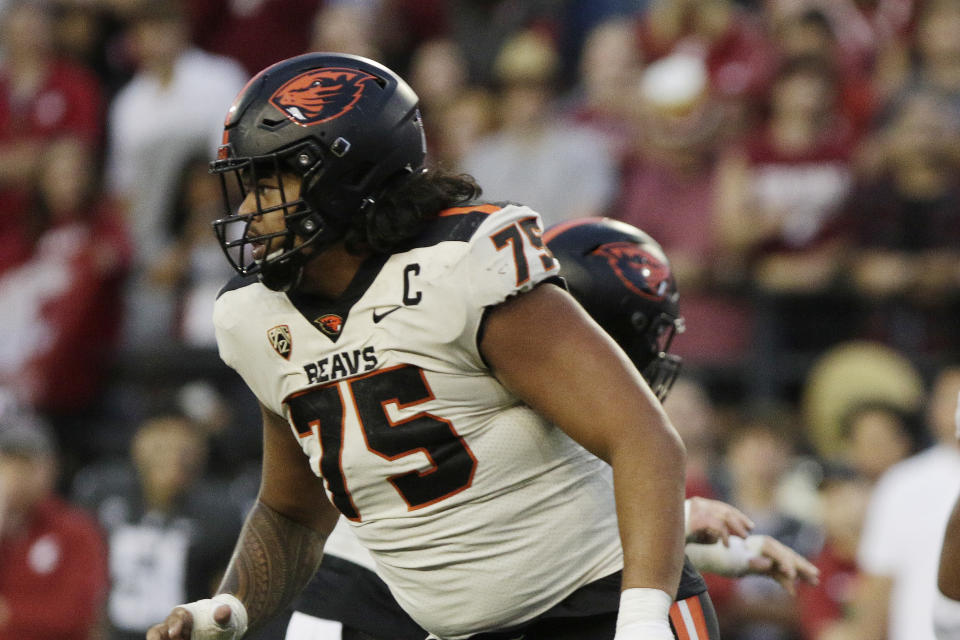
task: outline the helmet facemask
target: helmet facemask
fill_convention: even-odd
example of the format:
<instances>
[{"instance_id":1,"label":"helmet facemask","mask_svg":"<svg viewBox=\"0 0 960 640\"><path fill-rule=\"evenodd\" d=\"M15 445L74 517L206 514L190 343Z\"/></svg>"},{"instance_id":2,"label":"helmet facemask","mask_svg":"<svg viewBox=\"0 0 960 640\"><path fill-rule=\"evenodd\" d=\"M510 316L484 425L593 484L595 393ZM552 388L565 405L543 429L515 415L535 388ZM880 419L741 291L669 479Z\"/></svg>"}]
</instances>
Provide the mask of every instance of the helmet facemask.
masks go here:
<instances>
[{"instance_id":1,"label":"helmet facemask","mask_svg":"<svg viewBox=\"0 0 960 640\"><path fill-rule=\"evenodd\" d=\"M373 60L347 54L315 52L283 60L261 71L246 85L228 111L217 160L211 164L211 171L222 176L227 213L214 223L215 232L231 265L242 275L256 274L268 288L284 292L296 286L310 257L346 238L349 229L362 227L370 202L379 197L395 176L412 175L424 165L426 146L416 93L397 75ZM237 213L237 197L249 198L248 188L259 179L287 174L300 177L300 193L294 198L282 193L278 204L271 195L266 208L258 195L246 201L244 214ZM285 229L261 236L260 216L277 216L282 212ZM279 229L272 217L269 226Z\"/></svg>"},{"instance_id":2,"label":"helmet facemask","mask_svg":"<svg viewBox=\"0 0 960 640\"><path fill-rule=\"evenodd\" d=\"M313 172L312 168L305 172L291 171L289 157L294 156L301 164L310 165L314 156L296 149L256 157L219 159L211 164L211 172L220 176L226 216L212 222L214 231L231 266L243 276L256 274L265 285L274 290L288 291L297 285L309 254L321 245L331 244L338 236L302 195ZM254 219L278 211L283 211L284 227L274 232L259 234L251 232ZM280 203L264 207L257 186L263 178L276 179L280 193ZM281 176L284 171L301 176L301 194L295 199L288 199ZM255 210L248 213L239 213L239 208L252 190L254 196ZM254 258L254 250L258 245L266 247L264 255Z\"/></svg>"},{"instance_id":3,"label":"helmet facemask","mask_svg":"<svg viewBox=\"0 0 960 640\"><path fill-rule=\"evenodd\" d=\"M640 333L637 338L642 344L633 346L629 349L628 354L641 372L653 392L660 401L664 401L682 369L682 358L668 352L674 336L686 330L683 318L676 318L662 312L644 330L639 327ZM631 319L631 324L646 324L645 318L636 318L640 313L636 311Z\"/></svg>"}]
</instances>

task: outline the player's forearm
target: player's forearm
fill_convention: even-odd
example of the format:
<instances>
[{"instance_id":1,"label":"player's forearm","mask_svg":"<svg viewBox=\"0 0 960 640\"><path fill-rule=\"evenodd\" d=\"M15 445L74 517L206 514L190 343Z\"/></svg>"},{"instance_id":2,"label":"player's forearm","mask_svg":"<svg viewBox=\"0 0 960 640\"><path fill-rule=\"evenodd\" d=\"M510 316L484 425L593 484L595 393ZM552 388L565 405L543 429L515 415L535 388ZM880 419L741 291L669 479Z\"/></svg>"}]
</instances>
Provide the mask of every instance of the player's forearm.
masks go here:
<instances>
[{"instance_id":1,"label":"player's forearm","mask_svg":"<svg viewBox=\"0 0 960 640\"><path fill-rule=\"evenodd\" d=\"M258 501L249 514L218 592L233 594L246 606L250 627L255 628L282 611L304 587L319 567L326 535L289 518Z\"/></svg>"},{"instance_id":2,"label":"player's forearm","mask_svg":"<svg viewBox=\"0 0 960 640\"><path fill-rule=\"evenodd\" d=\"M614 475L615 492L620 533L624 554L623 588L644 587L661 589L672 596L676 593L682 568L685 539L684 522L684 454L682 446L667 434L652 447L649 439L642 448L635 446L619 447L611 459Z\"/></svg>"}]
</instances>

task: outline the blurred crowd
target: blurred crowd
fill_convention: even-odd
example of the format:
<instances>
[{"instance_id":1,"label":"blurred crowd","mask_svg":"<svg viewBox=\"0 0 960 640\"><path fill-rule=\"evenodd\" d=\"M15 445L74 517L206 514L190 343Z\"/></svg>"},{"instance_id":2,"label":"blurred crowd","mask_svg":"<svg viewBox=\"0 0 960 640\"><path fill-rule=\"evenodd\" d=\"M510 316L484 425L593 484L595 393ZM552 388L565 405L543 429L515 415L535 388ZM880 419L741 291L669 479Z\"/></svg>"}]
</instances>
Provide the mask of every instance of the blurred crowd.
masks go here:
<instances>
[{"instance_id":1,"label":"blurred crowd","mask_svg":"<svg viewBox=\"0 0 960 640\"><path fill-rule=\"evenodd\" d=\"M190 0L0 0L0 324L7 334L0 351L0 639L136 638L173 605L209 593L258 485L259 425L255 401L217 357L210 316L216 292L232 274L208 223L224 215L219 183L207 173L229 104L250 76L273 62L311 50L341 51L375 58L407 77L421 98L432 164L475 175L489 200L522 201L540 212L546 225L581 216L611 216L643 228L662 244L674 267L687 328L671 348L685 359L685 375L665 405L688 446L688 494L729 500L767 532L818 562L823 584L791 598L765 578L710 583L726 638L733 640L926 640L916 626L933 591L938 540L960 483L960 453L952 430L960 380L960 35L960 0ZM81 613L62 619L44 607L63 608Z\"/></svg>"}]
</instances>

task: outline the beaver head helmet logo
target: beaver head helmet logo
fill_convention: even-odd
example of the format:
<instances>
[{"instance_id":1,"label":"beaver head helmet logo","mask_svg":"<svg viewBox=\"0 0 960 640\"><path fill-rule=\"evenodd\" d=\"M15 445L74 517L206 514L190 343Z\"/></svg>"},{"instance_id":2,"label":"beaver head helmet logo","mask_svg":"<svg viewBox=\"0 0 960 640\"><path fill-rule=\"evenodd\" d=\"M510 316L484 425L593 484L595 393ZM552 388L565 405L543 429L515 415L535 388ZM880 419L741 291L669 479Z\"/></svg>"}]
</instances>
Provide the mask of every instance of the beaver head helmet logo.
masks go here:
<instances>
[{"instance_id":1,"label":"beaver head helmet logo","mask_svg":"<svg viewBox=\"0 0 960 640\"><path fill-rule=\"evenodd\" d=\"M300 126L310 126L330 121L339 117L352 110L363 94L368 80L376 80L375 76L356 69L332 67L328 67L303 72L285 83L270 97L270 102L279 109L291 120Z\"/></svg>"},{"instance_id":2,"label":"beaver head helmet logo","mask_svg":"<svg viewBox=\"0 0 960 640\"><path fill-rule=\"evenodd\" d=\"M641 296L655 300L662 300L669 293L671 276L669 266L654 255L633 243L627 242L612 242L600 246L591 253L604 257L618 278L628 289Z\"/></svg>"}]
</instances>

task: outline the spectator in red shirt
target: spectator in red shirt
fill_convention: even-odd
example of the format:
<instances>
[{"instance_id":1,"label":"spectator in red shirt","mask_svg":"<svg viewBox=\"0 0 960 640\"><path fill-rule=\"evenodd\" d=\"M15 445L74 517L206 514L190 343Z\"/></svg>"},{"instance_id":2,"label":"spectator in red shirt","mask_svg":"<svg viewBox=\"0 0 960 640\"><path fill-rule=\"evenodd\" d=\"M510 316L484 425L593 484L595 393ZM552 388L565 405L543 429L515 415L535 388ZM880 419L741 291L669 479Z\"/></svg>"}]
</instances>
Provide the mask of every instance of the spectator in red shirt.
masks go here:
<instances>
[{"instance_id":1,"label":"spectator in red shirt","mask_svg":"<svg viewBox=\"0 0 960 640\"><path fill-rule=\"evenodd\" d=\"M845 208L847 229L853 245L846 256L848 279L855 292L870 305L864 322L871 335L905 350L938 353L960 344L960 336L955 329L956 311L951 302L960 288L960 229L956 222L960 198L960 119L944 96L928 91L918 91L906 98L891 115L889 122L870 139L876 166L858 177Z\"/></svg>"},{"instance_id":2,"label":"spectator in red shirt","mask_svg":"<svg viewBox=\"0 0 960 640\"><path fill-rule=\"evenodd\" d=\"M40 158L42 170L32 198L31 219L42 227L28 260L0 275L0 324L13 338L0 341L0 386L9 386L21 402L41 413L56 430L63 452L61 463L66 476L87 456L95 454L94 422L83 418L98 410L103 385L119 339L122 315L122 290L130 260L130 249L122 219L96 188L95 165L90 148L72 137L49 143Z\"/></svg>"},{"instance_id":3,"label":"spectator in red shirt","mask_svg":"<svg viewBox=\"0 0 960 640\"><path fill-rule=\"evenodd\" d=\"M96 400L108 361L119 338L121 288L130 262L130 249L120 216L99 194L91 149L75 139L65 138L49 144L40 158L42 168L32 202L31 217L42 222L42 230L28 260L0 276L0 325L17 337L0 345L0 384L10 386L21 401L51 416L83 411Z\"/></svg>"},{"instance_id":4,"label":"spectator in red shirt","mask_svg":"<svg viewBox=\"0 0 960 640\"><path fill-rule=\"evenodd\" d=\"M7 413L0 417L0 640L88 640L101 621L107 586L107 560L105 547L100 530L87 514L69 505L55 495L56 458L52 436L43 426L26 416Z\"/></svg>"},{"instance_id":5,"label":"spectator in red shirt","mask_svg":"<svg viewBox=\"0 0 960 640\"><path fill-rule=\"evenodd\" d=\"M896 293L910 287L914 283L889 284L886 290L872 284L870 279L881 280L898 271L904 277L929 271L933 265L910 264L911 260L923 257L924 252L942 252L955 254L960 238L960 231L955 223L956 212L960 199L960 151L960 118L945 97L933 91L918 91L908 97L891 112L887 121L869 140L871 166L859 175L848 208L857 245L865 251L881 252L889 258L898 257L899 263L886 265L876 260L858 267L857 281L864 290L878 295Z\"/></svg>"},{"instance_id":6,"label":"spectator in red shirt","mask_svg":"<svg viewBox=\"0 0 960 640\"><path fill-rule=\"evenodd\" d=\"M676 53L653 62L644 71L638 92L631 93L635 103L635 156L625 172L619 201L611 211L612 216L640 227L655 235L670 257L672 267L683 293L684 314L691 328L675 339L674 347L684 358L696 363L732 362L744 356L751 338L752 313L748 304L737 292L726 259L714 228L717 205L717 153L726 135L728 112L710 89L705 61L695 55Z\"/></svg>"},{"instance_id":7,"label":"spectator in red shirt","mask_svg":"<svg viewBox=\"0 0 960 640\"><path fill-rule=\"evenodd\" d=\"M297 55L307 50L311 35L312 20L321 4L319 0L259 0L252 2L237 2L229 0L192 0L181 4L188 10L191 22L193 41L205 50L230 57L240 62L251 75L275 62Z\"/></svg>"},{"instance_id":8,"label":"spectator in red shirt","mask_svg":"<svg viewBox=\"0 0 960 640\"><path fill-rule=\"evenodd\" d=\"M29 254L32 230L27 212L28 184L37 168L42 145L53 137L65 135L77 136L91 143L99 143L103 127L102 97L99 82L89 70L56 57L54 52L51 17L42 4L18 1L7 8L2 21L3 62L0 66L0 212L0 245L5 248L0 254L0 272L23 260Z\"/></svg>"},{"instance_id":9,"label":"spectator in red shirt","mask_svg":"<svg viewBox=\"0 0 960 640\"><path fill-rule=\"evenodd\" d=\"M686 54L672 54L649 65L637 85L640 89L630 94L635 104L634 158L625 174L621 198L613 212L615 217L650 231L668 251L686 300L690 287L702 282L717 266L704 264L717 258L717 243L711 227L716 196L715 173L717 152L722 138L723 110L709 89L706 66L700 57Z\"/></svg>"},{"instance_id":10,"label":"spectator in red shirt","mask_svg":"<svg viewBox=\"0 0 960 640\"><path fill-rule=\"evenodd\" d=\"M884 93L894 78L885 77L902 64L900 60L903 41L907 39L914 26L918 6L922 3L917 0L764 0L763 9L769 20L776 24L787 14L812 10L822 12L829 20L844 58L853 64L853 71L862 76L874 76L875 88Z\"/></svg>"},{"instance_id":11,"label":"spectator in red shirt","mask_svg":"<svg viewBox=\"0 0 960 640\"><path fill-rule=\"evenodd\" d=\"M874 119L879 103L876 87L850 51L844 48L837 37L837 31L826 13L818 9L795 10L785 13L772 26L775 37L777 54L782 63L792 60L810 57L823 58L824 64L835 69L838 79L838 104L841 111L858 135L866 132Z\"/></svg>"},{"instance_id":12,"label":"spectator in red shirt","mask_svg":"<svg viewBox=\"0 0 960 640\"><path fill-rule=\"evenodd\" d=\"M646 59L653 60L678 51L702 55L707 63L711 87L719 96L734 101L759 97L767 86L774 67L772 48L760 22L730 0L662 0L652 4L641 23L641 36Z\"/></svg>"},{"instance_id":13,"label":"spectator in red shirt","mask_svg":"<svg viewBox=\"0 0 960 640\"><path fill-rule=\"evenodd\" d=\"M788 62L779 72L770 92L769 114L756 133L724 155L719 168L718 215L720 239L726 250L741 257L750 272L750 276L763 290L782 293L817 293L826 289L837 275L843 246L836 237L839 213L851 188L851 128L837 105L837 81L833 71L820 58L802 58Z\"/></svg>"}]
</instances>

